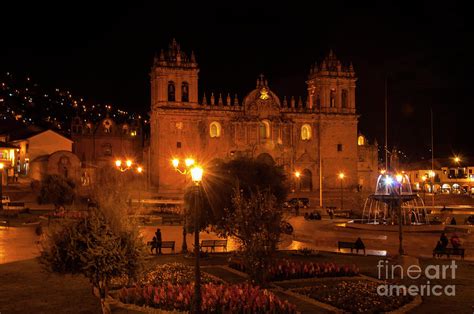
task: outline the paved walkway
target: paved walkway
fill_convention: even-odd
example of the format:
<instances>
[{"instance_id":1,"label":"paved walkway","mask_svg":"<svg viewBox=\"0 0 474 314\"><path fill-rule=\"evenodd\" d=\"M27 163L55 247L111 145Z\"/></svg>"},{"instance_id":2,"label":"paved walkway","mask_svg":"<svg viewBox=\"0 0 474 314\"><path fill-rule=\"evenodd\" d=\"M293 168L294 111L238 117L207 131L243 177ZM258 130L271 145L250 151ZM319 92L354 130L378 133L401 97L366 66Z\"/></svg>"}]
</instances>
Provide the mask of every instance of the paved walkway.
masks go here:
<instances>
[{"instance_id":1,"label":"paved walkway","mask_svg":"<svg viewBox=\"0 0 474 314\"><path fill-rule=\"evenodd\" d=\"M289 220L295 231L293 236L283 236L279 249L290 249L311 248L316 250L332 252L337 252L337 241L355 241L358 236L362 238L367 248L366 252L370 255L396 255L398 251L398 232L373 231L345 228L334 220L308 221L301 217L294 217ZM0 227L0 264L29 259L39 255L40 251L37 242L39 238L35 233L34 225L30 227L8 228ZM419 232L406 232L404 236L404 246L406 254L422 257L431 257L433 249L439 238L439 233ZM151 227L147 226L140 229L145 241L150 241L158 227L161 229L163 241L175 241L175 251L180 253L183 241L182 226L172 226L165 226ZM459 234L463 242L463 246L466 250L466 260L474 260L474 238L472 234ZM200 239L218 239L217 235L211 232L200 232ZM193 234L187 234L187 241L188 250L192 250L194 241ZM237 243L229 238L227 250L231 251L237 249Z\"/></svg>"},{"instance_id":2,"label":"paved walkway","mask_svg":"<svg viewBox=\"0 0 474 314\"><path fill-rule=\"evenodd\" d=\"M343 220L314 220L310 221L306 220L302 217L294 217L289 220L294 227L295 231L294 240L287 249L296 249L305 247L322 250L322 251L337 252L337 241L355 241L357 237L361 237L367 249L367 254L376 255L397 255L399 246L398 232L388 231L376 231L348 228L344 227ZM440 237L440 232L404 232L403 245L406 254L421 257L432 257L432 251ZM462 245L466 250L466 260L474 260L474 236L470 233L458 233L462 241Z\"/></svg>"}]
</instances>

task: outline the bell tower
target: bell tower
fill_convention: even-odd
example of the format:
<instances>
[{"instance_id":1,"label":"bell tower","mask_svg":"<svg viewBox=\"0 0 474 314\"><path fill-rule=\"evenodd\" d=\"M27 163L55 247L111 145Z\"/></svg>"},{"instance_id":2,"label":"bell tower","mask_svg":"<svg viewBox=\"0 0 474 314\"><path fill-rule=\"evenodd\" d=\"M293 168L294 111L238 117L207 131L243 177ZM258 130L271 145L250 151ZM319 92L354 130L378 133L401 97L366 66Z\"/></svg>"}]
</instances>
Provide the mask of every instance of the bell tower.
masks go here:
<instances>
[{"instance_id":1,"label":"bell tower","mask_svg":"<svg viewBox=\"0 0 474 314\"><path fill-rule=\"evenodd\" d=\"M311 68L307 83L308 87L308 93L309 107L314 108L318 111L337 113L355 113L355 96L356 78L352 62L348 67L342 65L335 55L331 49L329 53L319 66L316 64Z\"/></svg>"},{"instance_id":2,"label":"bell tower","mask_svg":"<svg viewBox=\"0 0 474 314\"><path fill-rule=\"evenodd\" d=\"M180 106L192 104L198 104L198 75L199 69L195 59L194 53L189 57L181 50L179 44L173 39L167 51L161 50L159 57L155 57L150 75L151 89L151 109L163 106Z\"/></svg>"}]
</instances>

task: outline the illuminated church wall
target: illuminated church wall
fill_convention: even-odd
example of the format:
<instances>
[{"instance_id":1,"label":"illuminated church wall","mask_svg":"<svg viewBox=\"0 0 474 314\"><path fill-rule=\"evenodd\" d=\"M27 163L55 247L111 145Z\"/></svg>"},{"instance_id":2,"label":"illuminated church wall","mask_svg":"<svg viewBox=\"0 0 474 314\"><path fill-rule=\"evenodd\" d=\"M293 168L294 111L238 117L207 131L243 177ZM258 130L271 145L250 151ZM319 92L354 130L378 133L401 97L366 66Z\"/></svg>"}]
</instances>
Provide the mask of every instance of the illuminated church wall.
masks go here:
<instances>
[{"instance_id":1,"label":"illuminated church wall","mask_svg":"<svg viewBox=\"0 0 474 314\"><path fill-rule=\"evenodd\" d=\"M338 172L346 173L345 188L356 188L358 183L357 115L355 105L355 75L352 64L344 67L332 52L320 64L312 67L306 84L308 90L307 101L281 98L276 95L263 75L258 78L254 89L242 99L229 95L205 94L202 101L198 101L198 65L193 54L189 57L182 50L174 40L167 51L163 51L156 57L150 74L151 88L151 111L150 160L151 183L161 193L178 193L184 188L184 177L175 172L170 162L173 157L185 158L190 155L201 162L209 162L214 159L228 159L243 155L281 164L292 178L295 170L307 176L300 181L302 189L316 192L319 188L320 165L322 163L323 189L339 188Z\"/></svg>"}]
</instances>

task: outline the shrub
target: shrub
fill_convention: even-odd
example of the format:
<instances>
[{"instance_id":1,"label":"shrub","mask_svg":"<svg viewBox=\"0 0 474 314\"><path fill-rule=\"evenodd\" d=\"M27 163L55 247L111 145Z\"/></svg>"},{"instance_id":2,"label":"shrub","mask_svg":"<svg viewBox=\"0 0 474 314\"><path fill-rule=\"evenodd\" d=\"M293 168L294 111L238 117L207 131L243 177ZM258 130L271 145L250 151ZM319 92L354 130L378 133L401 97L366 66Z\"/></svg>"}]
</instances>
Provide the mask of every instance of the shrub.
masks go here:
<instances>
[{"instance_id":1,"label":"shrub","mask_svg":"<svg viewBox=\"0 0 474 314\"><path fill-rule=\"evenodd\" d=\"M74 222L66 222L52 229L48 237L42 252L41 259L48 270L60 273L81 274L88 278L92 286L99 291L102 306L105 313L105 298L108 292L108 287L112 278L126 275L130 278L136 278L142 264L143 247L136 230L114 230L103 212L95 209L86 217Z\"/></svg>"},{"instance_id":2,"label":"shrub","mask_svg":"<svg viewBox=\"0 0 474 314\"><path fill-rule=\"evenodd\" d=\"M63 177L59 175L47 175L42 181L41 186L40 193L38 197L38 203L43 204L51 203L58 207L66 204L70 204L73 200L75 195L75 184L72 180Z\"/></svg>"}]
</instances>

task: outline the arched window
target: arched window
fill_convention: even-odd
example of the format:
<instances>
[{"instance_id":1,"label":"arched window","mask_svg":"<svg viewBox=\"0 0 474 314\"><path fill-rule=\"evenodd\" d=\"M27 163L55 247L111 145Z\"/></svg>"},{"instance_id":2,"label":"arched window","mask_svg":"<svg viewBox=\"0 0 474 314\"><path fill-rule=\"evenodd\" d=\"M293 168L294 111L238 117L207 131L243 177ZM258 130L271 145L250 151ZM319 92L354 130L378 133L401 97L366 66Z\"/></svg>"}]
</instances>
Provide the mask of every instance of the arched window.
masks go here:
<instances>
[{"instance_id":1,"label":"arched window","mask_svg":"<svg viewBox=\"0 0 474 314\"><path fill-rule=\"evenodd\" d=\"M304 124L301 128L301 139L304 140L310 140L312 136L312 130L310 125L308 124Z\"/></svg>"},{"instance_id":2,"label":"arched window","mask_svg":"<svg viewBox=\"0 0 474 314\"><path fill-rule=\"evenodd\" d=\"M182 85L181 90L182 94L181 98L182 102L189 102L189 84L187 82L183 82Z\"/></svg>"},{"instance_id":3,"label":"arched window","mask_svg":"<svg viewBox=\"0 0 474 314\"><path fill-rule=\"evenodd\" d=\"M335 107L335 89L331 89L330 92L330 107Z\"/></svg>"},{"instance_id":4,"label":"arched window","mask_svg":"<svg viewBox=\"0 0 474 314\"><path fill-rule=\"evenodd\" d=\"M175 100L175 85L173 81L169 81L168 84L168 101L170 101L174 102Z\"/></svg>"},{"instance_id":5,"label":"arched window","mask_svg":"<svg viewBox=\"0 0 474 314\"><path fill-rule=\"evenodd\" d=\"M262 139L269 139L270 137L271 131L270 126L270 122L266 120L264 120L260 123L259 127L260 137Z\"/></svg>"},{"instance_id":6,"label":"arched window","mask_svg":"<svg viewBox=\"0 0 474 314\"><path fill-rule=\"evenodd\" d=\"M321 107L321 99L319 94L317 94L316 99L316 106L319 110Z\"/></svg>"},{"instance_id":7,"label":"arched window","mask_svg":"<svg viewBox=\"0 0 474 314\"><path fill-rule=\"evenodd\" d=\"M210 137L213 138L217 138L221 136L221 124L219 122L215 122L215 121L210 124L210 130L209 128L210 133Z\"/></svg>"},{"instance_id":8,"label":"arched window","mask_svg":"<svg viewBox=\"0 0 474 314\"><path fill-rule=\"evenodd\" d=\"M361 146L365 145L365 140L364 136L360 135L359 137L358 135L358 145Z\"/></svg>"},{"instance_id":9,"label":"arched window","mask_svg":"<svg viewBox=\"0 0 474 314\"><path fill-rule=\"evenodd\" d=\"M347 103L348 98L347 100L348 93L346 89L343 89L341 93L341 98L342 108L347 108L348 106L348 101Z\"/></svg>"},{"instance_id":10,"label":"arched window","mask_svg":"<svg viewBox=\"0 0 474 314\"><path fill-rule=\"evenodd\" d=\"M110 143L106 143L102 145L103 155L106 156L112 156L112 145Z\"/></svg>"}]
</instances>

